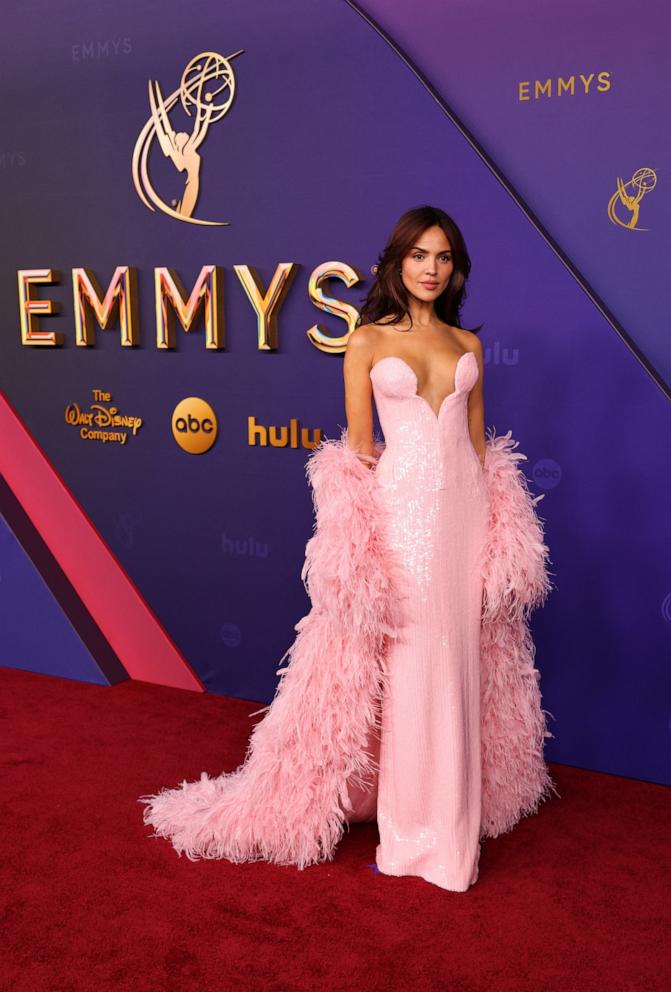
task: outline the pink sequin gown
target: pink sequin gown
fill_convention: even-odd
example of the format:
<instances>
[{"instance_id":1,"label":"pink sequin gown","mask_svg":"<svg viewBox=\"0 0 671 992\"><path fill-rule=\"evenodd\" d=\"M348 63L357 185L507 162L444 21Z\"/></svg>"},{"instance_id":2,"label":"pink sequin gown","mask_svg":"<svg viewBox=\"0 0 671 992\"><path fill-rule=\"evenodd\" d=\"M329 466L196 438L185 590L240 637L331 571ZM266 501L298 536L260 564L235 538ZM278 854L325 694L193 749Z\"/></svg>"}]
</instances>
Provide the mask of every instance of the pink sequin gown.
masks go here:
<instances>
[{"instance_id":1,"label":"pink sequin gown","mask_svg":"<svg viewBox=\"0 0 671 992\"><path fill-rule=\"evenodd\" d=\"M426 399L418 395L416 374L403 359L391 355L376 361L371 373L374 397L386 444L375 472L389 513L390 542L407 569L408 622L389 653L389 688L382 705L380 741L371 740L369 747L379 759L380 773L372 791L352 794L355 809L350 821L377 817L380 839L376 852L377 869L388 875L415 875L451 891L465 891L478 877L481 812L480 689L480 636L482 587L477 560L486 537L488 505L483 471L468 430L467 401L480 372L475 356L467 351L457 362L454 391L444 398L437 416Z\"/></svg>"}]
</instances>

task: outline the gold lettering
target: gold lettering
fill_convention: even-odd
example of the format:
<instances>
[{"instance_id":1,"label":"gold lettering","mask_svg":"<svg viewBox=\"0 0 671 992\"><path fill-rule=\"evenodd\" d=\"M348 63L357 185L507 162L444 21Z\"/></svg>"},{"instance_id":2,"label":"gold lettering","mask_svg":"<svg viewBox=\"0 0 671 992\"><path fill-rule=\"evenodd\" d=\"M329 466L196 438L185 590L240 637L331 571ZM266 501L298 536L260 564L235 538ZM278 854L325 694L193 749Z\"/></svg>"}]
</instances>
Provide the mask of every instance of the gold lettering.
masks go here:
<instances>
[{"instance_id":1,"label":"gold lettering","mask_svg":"<svg viewBox=\"0 0 671 992\"><path fill-rule=\"evenodd\" d=\"M39 317L60 313L60 305L57 301L36 299L32 297L32 285L45 283L51 284L60 282L60 273L53 269L17 270L20 317L21 340L23 345L54 346L59 346L63 344L64 337L62 333L37 329Z\"/></svg>"},{"instance_id":2,"label":"gold lettering","mask_svg":"<svg viewBox=\"0 0 671 992\"><path fill-rule=\"evenodd\" d=\"M600 71L597 77L599 84L597 88L600 92L606 92L611 88L610 73L609 71Z\"/></svg>"},{"instance_id":3,"label":"gold lettering","mask_svg":"<svg viewBox=\"0 0 671 992\"><path fill-rule=\"evenodd\" d=\"M340 279L348 288L360 281L361 277L355 269L346 263L335 261L331 261L320 264L313 270L308 283L308 294L311 301L320 309L346 321L348 326L347 333L337 337L330 336L325 328L316 323L305 332L312 344L321 351L334 354L344 352L350 334L354 329L359 314L357 309L352 305L338 300L325 294L322 289L322 283L331 278Z\"/></svg>"},{"instance_id":4,"label":"gold lettering","mask_svg":"<svg viewBox=\"0 0 671 992\"><path fill-rule=\"evenodd\" d=\"M547 96L547 97L551 97L552 81L549 77L544 83L538 80L535 81L535 99L537 99L541 93Z\"/></svg>"},{"instance_id":5,"label":"gold lettering","mask_svg":"<svg viewBox=\"0 0 671 992\"><path fill-rule=\"evenodd\" d=\"M297 263L279 263L268 288L264 295L261 278L254 266L234 265L233 267L257 316L258 350L275 350L278 346L277 316L281 305L296 274L298 267Z\"/></svg>"},{"instance_id":6,"label":"gold lettering","mask_svg":"<svg viewBox=\"0 0 671 992\"><path fill-rule=\"evenodd\" d=\"M563 91L570 91L571 95L574 95L575 91L575 78L572 74L567 81L562 78L563 77L558 77L558 90L557 95L560 97Z\"/></svg>"},{"instance_id":7,"label":"gold lettering","mask_svg":"<svg viewBox=\"0 0 671 992\"><path fill-rule=\"evenodd\" d=\"M291 418L289 426L284 425L278 426L257 424L255 416L248 416L248 445L262 447L284 447L314 449L321 443L321 428L300 427L300 422L298 418Z\"/></svg>"},{"instance_id":8,"label":"gold lettering","mask_svg":"<svg viewBox=\"0 0 671 992\"><path fill-rule=\"evenodd\" d=\"M225 339L223 300L223 270L217 265L207 265L202 267L188 301L186 291L176 271L166 267L155 267L156 340L158 349L171 349L175 347L175 315L178 319L185 332L192 330L202 304L204 308L207 349L220 349L224 347Z\"/></svg>"},{"instance_id":9,"label":"gold lettering","mask_svg":"<svg viewBox=\"0 0 671 992\"><path fill-rule=\"evenodd\" d=\"M530 85L528 81L520 81L518 85L518 97L519 101L527 101L530 99L529 92L529 85Z\"/></svg>"},{"instance_id":10,"label":"gold lettering","mask_svg":"<svg viewBox=\"0 0 671 992\"><path fill-rule=\"evenodd\" d=\"M588 93L590 84L594 77L594 73L590 73L589 77L586 77L581 73L580 78L583 83L585 89L585 93Z\"/></svg>"},{"instance_id":11,"label":"gold lettering","mask_svg":"<svg viewBox=\"0 0 671 992\"><path fill-rule=\"evenodd\" d=\"M106 329L112 321L113 313L118 304L121 333L121 344L126 347L139 345L139 327L136 270L129 266L117 266L103 299L103 291L94 273L86 268L73 268L72 273L73 295L75 318L75 340L77 346L92 346L95 342L95 336L93 320L94 315L101 329Z\"/></svg>"}]
</instances>

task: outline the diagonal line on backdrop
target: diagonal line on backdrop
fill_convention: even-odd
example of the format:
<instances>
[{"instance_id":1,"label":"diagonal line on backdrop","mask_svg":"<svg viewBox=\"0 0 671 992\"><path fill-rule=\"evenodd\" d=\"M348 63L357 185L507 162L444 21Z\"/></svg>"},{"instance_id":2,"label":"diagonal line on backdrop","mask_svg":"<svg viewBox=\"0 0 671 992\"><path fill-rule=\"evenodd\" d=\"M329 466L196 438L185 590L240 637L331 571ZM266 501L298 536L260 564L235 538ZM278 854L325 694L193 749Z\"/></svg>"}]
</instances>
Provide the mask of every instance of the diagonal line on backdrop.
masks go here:
<instances>
[{"instance_id":1,"label":"diagonal line on backdrop","mask_svg":"<svg viewBox=\"0 0 671 992\"><path fill-rule=\"evenodd\" d=\"M203 685L89 517L46 456L5 396L0 390L0 472L131 679L144 681L197 691L204 691Z\"/></svg>"},{"instance_id":2,"label":"diagonal line on backdrop","mask_svg":"<svg viewBox=\"0 0 671 992\"><path fill-rule=\"evenodd\" d=\"M369 25L398 56L427 91L458 130L569 272L595 306L619 336L629 350L641 364L666 397L671 400L671 387L661 376L599 295L593 288L545 227L524 199L454 111L408 56L374 19L351 0L344 0Z\"/></svg>"}]
</instances>

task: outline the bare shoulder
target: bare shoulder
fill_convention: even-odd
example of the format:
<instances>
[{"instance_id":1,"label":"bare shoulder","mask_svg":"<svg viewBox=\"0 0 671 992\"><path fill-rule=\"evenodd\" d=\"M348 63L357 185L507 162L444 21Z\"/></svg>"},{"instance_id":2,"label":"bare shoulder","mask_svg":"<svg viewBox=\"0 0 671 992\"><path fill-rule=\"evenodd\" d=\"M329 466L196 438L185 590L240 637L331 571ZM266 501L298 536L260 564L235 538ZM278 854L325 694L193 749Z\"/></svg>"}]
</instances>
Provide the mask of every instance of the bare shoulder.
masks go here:
<instances>
[{"instance_id":1,"label":"bare shoulder","mask_svg":"<svg viewBox=\"0 0 671 992\"><path fill-rule=\"evenodd\" d=\"M465 350L474 352L476 356L481 358L483 353L483 349L481 340L479 336L473 332L462 328L454 328L452 329L457 337L457 339Z\"/></svg>"},{"instance_id":2,"label":"bare shoulder","mask_svg":"<svg viewBox=\"0 0 671 992\"><path fill-rule=\"evenodd\" d=\"M346 350L346 354L358 361L364 361L372 358L378 341L379 329L375 324L362 324L355 328L350 334L347 341Z\"/></svg>"}]
</instances>

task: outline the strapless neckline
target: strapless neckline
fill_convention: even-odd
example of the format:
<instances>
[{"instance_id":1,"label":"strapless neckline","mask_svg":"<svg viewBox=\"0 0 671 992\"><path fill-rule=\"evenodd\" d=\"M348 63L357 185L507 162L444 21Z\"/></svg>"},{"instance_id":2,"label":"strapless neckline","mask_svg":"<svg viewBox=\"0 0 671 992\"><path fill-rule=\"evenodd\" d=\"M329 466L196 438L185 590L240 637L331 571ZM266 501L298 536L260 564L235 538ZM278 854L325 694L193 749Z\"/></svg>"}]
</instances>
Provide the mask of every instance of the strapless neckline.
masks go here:
<instances>
[{"instance_id":1,"label":"strapless neckline","mask_svg":"<svg viewBox=\"0 0 671 992\"><path fill-rule=\"evenodd\" d=\"M438 421L444 407L449 400L459 393L458 380L459 368L462 361L469 355L475 357L473 351L466 351L458 359L455 367L454 380L455 388L442 399L437 413L425 397L418 392L419 386L419 382L418 377L411 365L404 359L399 356L385 356L377 361L370 369L371 378L375 369L383 362L393 361L400 362L411 374L415 384L414 397L424 403L431 413L434 418Z\"/></svg>"}]
</instances>

